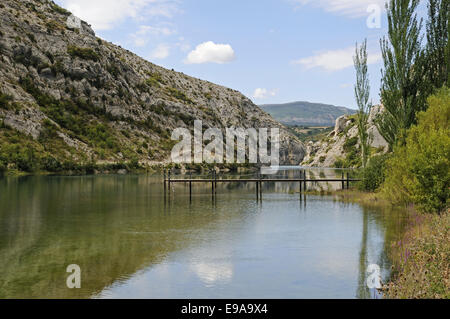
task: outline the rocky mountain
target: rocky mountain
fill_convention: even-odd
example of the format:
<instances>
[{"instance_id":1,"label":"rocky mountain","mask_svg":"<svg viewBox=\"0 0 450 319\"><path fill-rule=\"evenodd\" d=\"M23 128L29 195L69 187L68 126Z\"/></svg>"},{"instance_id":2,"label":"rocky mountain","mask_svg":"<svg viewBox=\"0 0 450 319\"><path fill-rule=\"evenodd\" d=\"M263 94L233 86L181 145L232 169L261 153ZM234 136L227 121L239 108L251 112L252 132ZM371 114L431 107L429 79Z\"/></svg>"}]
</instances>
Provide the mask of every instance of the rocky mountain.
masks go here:
<instances>
[{"instance_id":1,"label":"rocky mountain","mask_svg":"<svg viewBox=\"0 0 450 319\"><path fill-rule=\"evenodd\" d=\"M47 0L1 0L0 8L0 162L10 167L26 170L37 163L47 170L55 170L67 162L97 162L112 163L132 160L150 164L168 161L174 142L170 139L172 130L178 127L193 129L193 120L202 120L204 128L217 127L271 128L278 126L281 130L281 159L283 163L297 164L303 159L305 152L303 144L280 124L237 91L157 66L120 47L99 38L85 21L77 24L71 13Z\"/></svg>"},{"instance_id":2,"label":"rocky mountain","mask_svg":"<svg viewBox=\"0 0 450 319\"><path fill-rule=\"evenodd\" d=\"M267 112L278 121L287 125L310 126L333 126L337 118L343 115L353 114L357 111L342 107L331 105L299 101L285 104L269 104L260 106L263 110Z\"/></svg>"},{"instance_id":3,"label":"rocky mountain","mask_svg":"<svg viewBox=\"0 0 450 319\"><path fill-rule=\"evenodd\" d=\"M317 142L309 142L307 145L307 154L303 161L302 165L317 167L332 167L343 168L358 167L361 165L360 144L358 136L358 129L356 125L356 119L354 115L344 115L337 119L335 125L335 129L325 138ZM388 144L380 134L375 124L375 119L385 109L379 105L372 108L369 117L369 135L372 155L384 153L388 151Z\"/></svg>"}]
</instances>

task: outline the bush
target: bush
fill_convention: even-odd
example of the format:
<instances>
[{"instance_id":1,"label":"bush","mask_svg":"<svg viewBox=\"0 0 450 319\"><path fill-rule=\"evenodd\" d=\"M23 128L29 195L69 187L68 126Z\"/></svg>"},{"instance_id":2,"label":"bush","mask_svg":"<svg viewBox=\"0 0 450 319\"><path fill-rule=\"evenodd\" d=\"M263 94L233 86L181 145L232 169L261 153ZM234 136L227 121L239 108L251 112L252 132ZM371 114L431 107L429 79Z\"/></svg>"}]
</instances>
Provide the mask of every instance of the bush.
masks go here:
<instances>
[{"instance_id":1,"label":"bush","mask_svg":"<svg viewBox=\"0 0 450 319\"><path fill-rule=\"evenodd\" d=\"M427 212L438 212L448 207L449 202L450 172L449 168L450 150L450 88L443 88L435 95L428 98L429 110L418 114L418 125L414 126L407 132L405 145L397 145L394 149L394 156L387 162L386 181L383 187L384 192L390 200L396 203L413 203L420 209Z\"/></svg>"},{"instance_id":2,"label":"bush","mask_svg":"<svg viewBox=\"0 0 450 319\"><path fill-rule=\"evenodd\" d=\"M60 162L52 156L48 156L42 159L42 169L49 172L59 172L62 170L62 166Z\"/></svg>"},{"instance_id":3,"label":"bush","mask_svg":"<svg viewBox=\"0 0 450 319\"><path fill-rule=\"evenodd\" d=\"M2 176L7 169L6 165L1 159L0 161L0 176Z\"/></svg>"},{"instance_id":4,"label":"bush","mask_svg":"<svg viewBox=\"0 0 450 319\"><path fill-rule=\"evenodd\" d=\"M351 138L346 140L343 146L344 151L347 153L349 153L356 150L356 146L358 142L358 137L353 137Z\"/></svg>"},{"instance_id":5,"label":"bush","mask_svg":"<svg viewBox=\"0 0 450 319\"><path fill-rule=\"evenodd\" d=\"M361 176L362 180L358 185L360 190L367 191L374 191L378 190L385 180L385 176L386 162L389 157L390 156L387 154L372 157L368 162L366 168L362 171Z\"/></svg>"},{"instance_id":6,"label":"bush","mask_svg":"<svg viewBox=\"0 0 450 319\"><path fill-rule=\"evenodd\" d=\"M0 108L8 110L10 106L10 101L12 101L12 97L10 95L4 94L1 91L0 93Z\"/></svg>"},{"instance_id":7,"label":"bush","mask_svg":"<svg viewBox=\"0 0 450 319\"><path fill-rule=\"evenodd\" d=\"M82 48L74 46L68 46L67 50L68 54L72 56L73 57L78 57L82 59L95 61L95 62L99 61L100 57L95 51L89 48Z\"/></svg>"}]
</instances>

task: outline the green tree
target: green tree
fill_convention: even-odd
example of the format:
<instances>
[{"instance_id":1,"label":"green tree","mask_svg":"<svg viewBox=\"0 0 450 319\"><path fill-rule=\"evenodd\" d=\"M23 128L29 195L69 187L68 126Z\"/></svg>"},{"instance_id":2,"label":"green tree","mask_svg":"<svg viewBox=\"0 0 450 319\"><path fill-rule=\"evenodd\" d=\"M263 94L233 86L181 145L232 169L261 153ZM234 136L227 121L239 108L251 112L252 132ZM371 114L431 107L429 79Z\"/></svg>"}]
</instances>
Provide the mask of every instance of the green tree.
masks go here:
<instances>
[{"instance_id":1,"label":"green tree","mask_svg":"<svg viewBox=\"0 0 450 319\"><path fill-rule=\"evenodd\" d=\"M426 212L439 212L448 207L450 200L450 172L449 168L450 164L450 88L444 87L435 95L429 97L428 101L429 107L427 111L418 114L418 124L410 128L407 133L405 145L397 145L392 156L387 162L386 179L382 190L393 203L413 203Z\"/></svg>"},{"instance_id":2,"label":"green tree","mask_svg":"<svg viewBox=\"0 0 450 319\"><path fill-rule=\"evenodd\" d=\"M449 26L449 22L450 0L429 0L428 7L428 19L426 27L427 33L427 42L426 53L428 77L430 84L436 88L441 88L444 84L448 84L450 68L449 69L450 59L450 48L448 40L450 31Z\"/></svg>"},{"instance_id":3,"label":"green tree","mask_svg":"<svg viewBox=\"0 0 450 319\"><path fill-rule=\"evenodd\" d=\"M368 58L367 49L367 40L365 40L359 49L356 43L356 53L354 57L354 64L356 71L356 75L355 96L358 107L357 121L358 133L361 146L362 163L364 169L366 166L370 150L370 137L368 133L368 121L369 115L372 105L369 101L370 93L370 85L368 75L368 69L367 62Z\"/></svg>"},{"instance_id":4,"label":"green tree","mask_svg":"<svg viewBox=\"0 0 450 319\"><path fill-rule=\"evenodd\" d=\"M399 136L404 136L404 132L415 122L417 112L425 108L426 97L423 90L424 80L424 52L421 45L423 36L421 36L422 20L418 20L415 12L420 0L392 0L386 5L388 21L388 36L383 38L380 42L384 64L384 70L382 70L381 100L386 110L376 122L380 132L392 149Z\"/></svg>"}]
</instances>

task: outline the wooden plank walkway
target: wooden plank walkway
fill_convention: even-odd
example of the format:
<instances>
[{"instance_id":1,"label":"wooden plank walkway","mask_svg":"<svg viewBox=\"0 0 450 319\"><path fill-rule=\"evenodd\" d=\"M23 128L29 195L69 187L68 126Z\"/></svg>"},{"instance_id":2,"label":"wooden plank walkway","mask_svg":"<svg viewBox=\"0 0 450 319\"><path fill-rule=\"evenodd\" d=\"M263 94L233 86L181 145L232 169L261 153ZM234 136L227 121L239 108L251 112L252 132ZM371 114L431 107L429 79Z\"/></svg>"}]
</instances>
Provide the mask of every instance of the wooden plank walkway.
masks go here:
<instances>
[{"instance_id":1,"label":"wooden plank walkway","mask_svg":"<svg viewBox=\"0 0 450 319\"><path fill-rule=\"evenodd\" d=\"M266 182L323 182L357 182L361 180L357 179L305 179L248 179L166 179L166 182L173 183L210 183L214 182L221 183L245 183Z\"/></svg>"},{"instance_id":2,"label":"wooden plank walkway","mask_svg":"<svg viewBox=\"0 0 450 319\"><path fill-rule=\"evenodd\" d=\"M260 176L256 178L233 179L229 178L218 178L214 171L211 178L192 178L192 174L189 178L171 178L170 172L168 175L164 174L164 196L169 189L172 183L182 183L189 184L189 192L191 200L192 198L192 187L193 183L211 183L211 190L213 198L217 195L217 183L255 183L257 200L262 198L262 183L299 183L299 191L301 196L303 189L306 193L307 187L307 183L321 183L336 182L341 183L343 189L350 189L350 183L361 181L358 179L350 178L348 172L346 178L343 172L342 174L342 178L324 178L322 179L306 178L306 171L301 171L299 178L263 178Z\"/></svg>"}]
</instances>

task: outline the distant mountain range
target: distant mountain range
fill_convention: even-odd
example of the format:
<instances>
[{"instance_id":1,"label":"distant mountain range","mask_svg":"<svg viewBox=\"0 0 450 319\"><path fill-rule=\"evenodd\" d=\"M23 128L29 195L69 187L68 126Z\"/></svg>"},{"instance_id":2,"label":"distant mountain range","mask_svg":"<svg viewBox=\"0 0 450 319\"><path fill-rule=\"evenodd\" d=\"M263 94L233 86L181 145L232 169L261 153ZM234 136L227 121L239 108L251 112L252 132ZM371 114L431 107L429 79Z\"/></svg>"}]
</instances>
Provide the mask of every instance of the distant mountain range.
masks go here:
<instances>
[{"instance_id":1,"label":"distant mountain range","mask_svg":"<svg viewBox=\"0 0 450 319\"><path fill-rule=\"evenodd\" d=\"M260 105L260 108L267 112L276 120L287 125L312 126L334 126L337 118L343 115L351 114L355 114L356 110L349 109L349 108L331 105L299 101L285 104L272 104Z\"/></svg>"}]
</instances>

